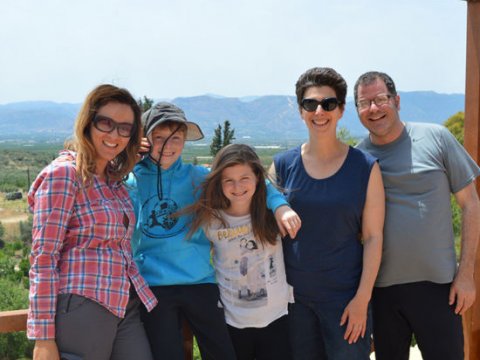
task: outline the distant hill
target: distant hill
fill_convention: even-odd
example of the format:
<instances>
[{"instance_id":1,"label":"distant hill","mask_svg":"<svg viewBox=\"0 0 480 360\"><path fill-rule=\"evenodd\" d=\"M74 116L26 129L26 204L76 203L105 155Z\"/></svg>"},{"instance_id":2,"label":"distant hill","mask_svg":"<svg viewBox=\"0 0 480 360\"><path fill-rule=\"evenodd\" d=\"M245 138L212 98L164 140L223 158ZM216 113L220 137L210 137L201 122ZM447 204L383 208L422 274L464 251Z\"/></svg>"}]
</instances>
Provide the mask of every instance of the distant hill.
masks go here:
<instances>
[{"instance_id":1,"label":"distant hill","mask_svg":"<svg viewBox=\"0 0 480 360\"><path fill-rule=\"evenodd\" d=\"M208 139L212 136L214 128L219 124L223 124L224 120L229 120L235 130L237 140L244 138L250 138L256 140L269 140L301 139L306 137L306 130L299 116L295 96L257 96L237 98L222 97L217 95L203 95L205 96L175 98L171 101L184 109L189 120L197 122L201 127ZM74 119L81 104L58 103L52 102L19 102L4 105L0 105L0 140L11 139L25 139L62 140L72 133ZM464 94L440 94L428 91L420 92L400 92L401 100L401 118L405 121L409 121L443 123L450 116L464 109ZM347 99L346 111L339 125L347 128L353 136L358 136L367 133L358 120L355 108L352 99Z\"/></svg>"},{"instance_id":2,"label":"distant hill","mask_svg":"<svg viewBox=\"0 0 480 360\"><path fill-rule=\"evenodd\" d=\"M20 102L0 105L0 140L15 138L28 139L57 140L62 141L67 136L72 134L74 120L81 104L60 103L41 101L33 102Z\"/></svg>"}]
</instances>

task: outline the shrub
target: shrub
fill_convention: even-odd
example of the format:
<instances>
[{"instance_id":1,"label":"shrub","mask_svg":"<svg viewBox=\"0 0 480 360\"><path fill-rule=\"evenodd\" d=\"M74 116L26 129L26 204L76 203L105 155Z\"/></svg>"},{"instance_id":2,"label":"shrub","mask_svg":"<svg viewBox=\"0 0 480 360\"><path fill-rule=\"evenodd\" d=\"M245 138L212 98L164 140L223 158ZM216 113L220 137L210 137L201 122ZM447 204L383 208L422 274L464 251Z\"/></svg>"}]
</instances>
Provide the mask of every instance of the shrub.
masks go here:
<instances>
[{"instance_id":1,"label":"shrub","mask_svg":"<svg viewBox=\"0 0 480 360\"><path fill-rule=\"evenodd\" d=\"M26 334L22 330L22 332L4 334L0 334L0 359L5 360L13 360L25 357L32 357L34 343L26 338ZM28 307L28 290L23 287L23 285L16 283L4 278L0 278L0 305L0 311L15 310L24 309Z\"/></svg>"}]
</instances>

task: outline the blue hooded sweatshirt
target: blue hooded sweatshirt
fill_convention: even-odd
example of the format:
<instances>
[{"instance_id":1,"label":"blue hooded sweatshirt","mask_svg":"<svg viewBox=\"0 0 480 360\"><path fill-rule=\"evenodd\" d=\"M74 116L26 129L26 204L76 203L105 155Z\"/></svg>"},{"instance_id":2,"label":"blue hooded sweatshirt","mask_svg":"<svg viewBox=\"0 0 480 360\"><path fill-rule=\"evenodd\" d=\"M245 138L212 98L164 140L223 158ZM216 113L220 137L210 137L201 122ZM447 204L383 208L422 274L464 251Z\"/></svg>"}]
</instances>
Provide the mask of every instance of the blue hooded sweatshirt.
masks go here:
<instances>
[{"instance_id":1,"label":"blue hooded sweatshirt","mask_svg":"<svg viewBox=\"0 0 480 360\"><path fill-rule=\"evenodd\" d=\"M189 164L184 164L180 158L166 170L161 170L161 181L157 186L158 170L157 165L148 157L137 164L127 182L130 196L134 205L137 218L136 228L132 240L132 248L135 260L141 273L150 286L199 284L204 283L215 283L215 276L213 267L210 260L210 243L202 230L197 231L189 240L187 236L192 217L185 215L175 218L170 215L194 203L200 194L197 190L209 171L206 167ZM282 205L289 205L281 194L269 183L267 190L267 204L269 208L274 210Z\"/></svg>"}]
</instances>

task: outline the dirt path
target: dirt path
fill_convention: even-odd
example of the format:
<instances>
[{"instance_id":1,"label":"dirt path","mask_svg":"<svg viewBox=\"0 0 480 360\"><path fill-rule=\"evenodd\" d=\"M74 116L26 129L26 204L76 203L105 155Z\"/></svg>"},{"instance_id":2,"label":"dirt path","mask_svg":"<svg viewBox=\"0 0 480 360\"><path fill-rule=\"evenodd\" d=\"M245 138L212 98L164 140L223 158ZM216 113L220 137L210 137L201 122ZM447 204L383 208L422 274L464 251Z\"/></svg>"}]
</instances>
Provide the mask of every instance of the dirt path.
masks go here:
<instances>
[{"instance_id":1,"label":"dirt path","mask_svg":"<svg viewBox=\"0 0 480 360\"><path fill-rule=\"evenodd\" d=\"M6 224L17 223L21 221L26 221L28 218L28 214L21 212L5 209L0 208L0 221L2 224Z\"/></svg>"},{"instance_id":2,"label":"dirt path","mask_svg":"<svg viewBox=\"0 0 480 360\"><path fill-rule=\"evenodd\" d=\"M21 221L25 221L28 219L28 215L26 214L19 214L14 216L4 217L0 214L0 221L2 224L17 223Z\"/></svg>"}]
</instances>

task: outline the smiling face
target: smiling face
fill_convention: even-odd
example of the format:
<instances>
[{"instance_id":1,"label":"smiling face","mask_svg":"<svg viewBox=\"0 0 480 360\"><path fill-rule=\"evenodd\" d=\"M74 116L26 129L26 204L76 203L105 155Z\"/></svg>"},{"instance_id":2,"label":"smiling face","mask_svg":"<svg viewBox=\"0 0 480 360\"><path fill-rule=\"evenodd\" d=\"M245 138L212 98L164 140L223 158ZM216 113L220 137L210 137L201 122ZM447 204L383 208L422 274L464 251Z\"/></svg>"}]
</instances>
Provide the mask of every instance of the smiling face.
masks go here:
<instances>
[{"instance_id":1,"label":"smiling face","mask_svg":"<svg viewBox=\"0 0 480 360\"><path fill-rule=\"evenodd\" d=\"M333 111L326 111L319 105L315 111L309 112L302 108L300 108L301 116L305 123L309 131L310 135L325 133L333 134L335 137L336 131L336 127L339 120L342 117L344 109L342 106L337 106ZM326 98L337 97L334 89L328 86L312 86L306 90L303 96L304 99L314 99L320 101Z\"/></svg>"},{"instance_id":2,"label":"smiling face","mask_svg":"<svg viewBox=\"0 0 480 360\"><path fill-rule=\"evenodd\" d=\"M226 212L238 216L245 215L250 213L250 206L252 198L255 193L258 180L251 167L247 164L239 164L225 168L222 172L221 181L223 194L230 202L230 207Z\"/></svg>"},{"instance_id":3,"label":"smiling face","mask_svg":"<svg viewBox=\"0 0 480 360\"><path fill-rule=\"evenodd\" d=\"M392 96L386 104L378 106L372 101L370 107L363 109L357 109L360 120L365 127L369 130L372 143L379 145L390 143L396 139L401 135L404 126L399 117L400 99L398 95ZM380 94L389 94L387 87L382 79L378 79L373 82L365 85L359 85L358 89L357 102L363 100L373 100Z\"/></svg>"},{"instance_id":4,"label":"smiling face","mask_svg":"<svg viewBox=\"0 0 480 360\"><path fill-rule=\"evenodd\" d=\"M185 131L180 130L176 131L172 128L164 126L157 126L152 132L149 138L152 144L151 155L153 159L160 162L162 169L167 170L181 155L184 147L186 135ZM160 153L163 146L163 152L160 160Z\"/></svg>"},{"instance_id":5,"label":"smiling face","mask_svg":"<svg viewBox=\"0 0 480 360\"><path fill-rule=\"evenodd\" d=\"M108 163L120 154L126 147L130 141L130 137L125 137L119 136L117 128L115 128L110 132L103 132L97 129L92 123L90 126L91 139L96 153L96 172L98 175L103 174ZM106 117L114 121L119 124L121 123L134 124L134 113L132 109L129 105L116 102L110 102L98 109L97 115Z\"/></svg>"}]
</instances>

